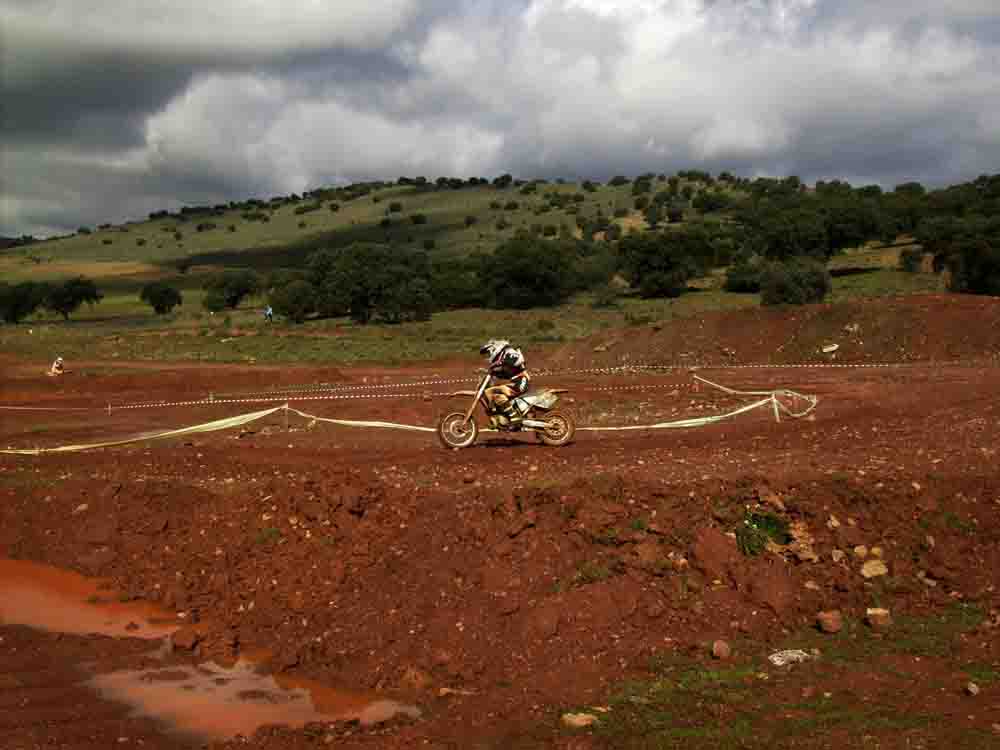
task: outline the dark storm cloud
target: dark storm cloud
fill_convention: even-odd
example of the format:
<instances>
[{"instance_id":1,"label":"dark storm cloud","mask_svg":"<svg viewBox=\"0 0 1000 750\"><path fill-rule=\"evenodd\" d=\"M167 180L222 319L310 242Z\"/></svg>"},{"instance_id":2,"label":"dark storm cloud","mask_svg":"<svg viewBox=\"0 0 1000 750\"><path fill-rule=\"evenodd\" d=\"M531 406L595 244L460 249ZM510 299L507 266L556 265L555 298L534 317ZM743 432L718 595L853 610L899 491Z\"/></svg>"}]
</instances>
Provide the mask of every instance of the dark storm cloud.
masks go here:
<instances>
[{"instance_id":1,"label":"dark storm cloud","mask_svg":"<svg viewBox=\"0 0 1000 750\"><path fill-rule=\"evenodd\" d=\"M747 174L797 174L808 181L841 177L890 185L913 177L936 185L1000 167L1000 9L993 0L942 3L925 0L618 0L452 0L315 3L310 0L217 0L208 6L194 0L92 0L0 0L0 23L5 31L3 82L4 199L0 233L54 231L191 203L298 191L333 181L391 177L405 174L487 176L508 171L524 176L587 178L694 167Z\"/></svg>"}]
</instances>

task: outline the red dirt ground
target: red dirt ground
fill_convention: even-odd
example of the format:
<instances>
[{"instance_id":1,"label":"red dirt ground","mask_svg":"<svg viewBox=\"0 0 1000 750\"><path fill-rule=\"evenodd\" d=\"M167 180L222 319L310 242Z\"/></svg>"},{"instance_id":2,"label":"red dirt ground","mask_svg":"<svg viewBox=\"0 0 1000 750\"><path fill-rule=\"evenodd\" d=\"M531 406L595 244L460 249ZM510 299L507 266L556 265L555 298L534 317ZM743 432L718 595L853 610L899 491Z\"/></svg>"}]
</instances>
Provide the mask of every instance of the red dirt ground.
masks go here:
<instances>
[{"instance_id":1,"label":"red dirt ground","mask_svg":"<svg viewBox=\"0 0 1000 750\"><path fill-rule=\"evenodd\" d=\"M197 630L194 648L157 661L139 640L51 634L0 623L0 748L185 747L192 742L99 697L82 683L95 673L267 653L262 669L349 689L372 690L422 706L424 716L369 729L341 724L258 731L256 748L401 748L614 747L601 736L560 731L558 715L569 707L603 705L622 680L648 678L650 657L677 653L710 662L705 644L723 637L736 647L735 659L756 662L813 626L817 611L838 609L853 623L878 603L899 618L934 615L960 602L973 604L985 619L970 631L957 634L947 656L902 664L874 661L854 671L814 666L808 689L837 686L904 712L931 712L945 725L987 734L1000 722L1000 683L985 681L976 697L965 695L963 663L1000 664L1000 369L995 364L999 301L923 299L925 334L910 333L910 360L964 357L970 364L867 368L704 369L700 375L749 391L782 387L820 396L819 408L806 419L776 422L764 410L700 429L582 433L565 449L487 437L466 451L445 451L430 434L337 427L275 416L238 430L87 452L32 457L0 455L0 558L32 560L111 580L126 595L184 613ZM133 403L322 382L363 387L328 395L413 396L294 401L294 407L325 416L432 424L445 400L426 395L460 385L374 389L371 385L467 376L461 363L393 369L71 365L75 373L55 381L38 375L42 366L7 358L0 402L50 407ZM541 376L538 383L565 386L582 424L641 424L724 411L747 400L696 387L687 371ZM54 446L189 425L267 406L255 403L83 412L0 412L0 447ZM768 312L757 339L729 315L701 320L707 338L684 340L684 352L737 351L742 362L766 362L766 349L796 336L788 315ZM748 506L764 508L798 525L808 546L743 557L732 535ZM633 360L662 361L681 348L675 330L618 333ZM595 341L551 353L550 365L621 364ZM933 723L920 736L876 730L881 748L933 747L939 731ZM866 581L858 547L879 548L888 575ZM808 747L858 747L858 739L832 729ZM774 681L776 694L806 687Z\"/></svg>"}]
</instances>

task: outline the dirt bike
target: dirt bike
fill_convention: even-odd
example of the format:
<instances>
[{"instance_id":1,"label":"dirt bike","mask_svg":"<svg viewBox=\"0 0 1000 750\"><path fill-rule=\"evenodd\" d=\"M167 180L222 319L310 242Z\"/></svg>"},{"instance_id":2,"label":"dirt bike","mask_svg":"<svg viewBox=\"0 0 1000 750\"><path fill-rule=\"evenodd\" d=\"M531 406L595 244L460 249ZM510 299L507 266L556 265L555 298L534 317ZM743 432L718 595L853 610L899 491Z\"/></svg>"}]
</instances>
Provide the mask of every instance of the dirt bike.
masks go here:
<instances>
[{"instance_id":1,"label":"dirt bike","mask_svg":"<svg viewBox=\"0 0 1000 750\"><path fill-rule=\"evenodd\" d=\"M471 446L477 439L479 427L473 416L477 406L481 406L489 419L491 428L499 432L533 432L542 443L552 446L561 446L571 442L577 428L573 417L566 412L554 409L561 393L566 393L568 389L528 389L525 393L513 398L510 413L500 413L493 407L485 393L493 377L487 371L476 391L456 391L450 396L471 396L473 400L467 411L447 413L440 419L437 430L438 437L444 446L450 448L463 448Z\"/></svg>"}]
</instances>

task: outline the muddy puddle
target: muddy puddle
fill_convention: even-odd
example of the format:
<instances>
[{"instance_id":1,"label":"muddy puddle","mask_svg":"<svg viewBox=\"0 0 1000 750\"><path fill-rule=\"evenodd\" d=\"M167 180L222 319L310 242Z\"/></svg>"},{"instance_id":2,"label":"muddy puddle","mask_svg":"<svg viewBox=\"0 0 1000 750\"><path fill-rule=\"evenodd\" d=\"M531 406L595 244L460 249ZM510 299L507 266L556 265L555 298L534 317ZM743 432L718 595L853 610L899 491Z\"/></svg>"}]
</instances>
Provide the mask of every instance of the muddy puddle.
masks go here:
<instances>
[{"instance_id":1,"label":"muddy puddle","mask_svg":"<svg viewBox=\"0 0 1000 750\"><path fill-rule=\"evenodd\" d=\"M130 706L135 714L159 720L171 731L195 737L226 740L239 735L250 736L260 727L279 724L297 729L311 722L357 720L363 725L377 724L401 715L417 719L420 709L372 694L335 689L314 681L259 673L253 662L244 658L231 667L214 664L167 666L158 669L126 670L96 675L86 683L105 699ZM98 582L75 573L32 562L0 559L0 625L22 625L51 632L162 640L177 631L180 624L175 615L148 602L120 601L117 593ZM146 655L162 659L170 649L153 649Z\"/></svg>"},{"instance_id":2,"label":"muddy puddle","mask_svg":"<svg viewBox=\"0 0 1000 750\"><path fill-rule=\"evenodd\" d=\"M0 559L0 624L23 625L46 631L80 635L100 634L115 637L127 637L158 640L177 630L180 625L175 615L148 602L120 601L118 592L103 587L100 582L72 572L27 561Z\"/></svg>"},{"instance_id":3,"label":"muddy puddle","mask_svg":"<svg viewBox=\"0 0 1000 750\"><path fill-rule=\"evenodd\" d=\"M417 718L421 712L415 707L369 695L338 691L313 681L258 674L250 662L241 661L229 669L210 662L194 667L172 667L155 670L123 671L97 676L89 683L105 698L131 706L136 714L164 721L177 732L215 739L230 739L238 735L250 736L261 726L278 724L299 728L311 722L346 720L357 720L363 725L376 724L401 715Z\"/></svg>"}]
</instances>

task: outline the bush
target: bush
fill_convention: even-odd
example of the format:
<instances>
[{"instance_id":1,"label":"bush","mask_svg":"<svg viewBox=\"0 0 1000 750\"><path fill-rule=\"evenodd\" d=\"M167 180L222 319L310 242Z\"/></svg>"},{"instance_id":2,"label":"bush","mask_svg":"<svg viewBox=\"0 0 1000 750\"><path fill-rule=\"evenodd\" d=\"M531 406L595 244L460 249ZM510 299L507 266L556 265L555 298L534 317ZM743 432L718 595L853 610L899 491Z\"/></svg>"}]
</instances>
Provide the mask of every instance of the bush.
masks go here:
<instances>
[{"instance_id":1,"label":"bush","mask_svg":"<svg viewBox=\"0 0 1000 750\"><path fill-rule=\"evenodd\" d=\"M147 241L145 239L141 238L137 238L136 240L136 244L138 247L142 247L146 245Z\"/></svg>"},{"instance_id":2,"label":"bush","mask_svg":"<svg viewBox=\"0 0 1000 750\"><path fill-rule=\"evenodd\" d=\"M629 184L630 180L626 177L621 175L617 175L612 178L609 182L610 185L616 187L625 185Z\"/></svg>"},{"instance_id":3,"label":"bush","mask_svg":"<svg viewBox=\"0 0 1000 750\"><path fill-rule=\"evenodd\" d=\"M414 225L422 225L427 224L427 216L422 213L416 213L411 215L411 220Z\"/></svg>"},{"instance_id":4,"label":"bush","mask_svg":"<svg viewBox=\"0 0 1000 750\"><path fill-rule=\"evenodd\" d=\"M82 226L77 229L77 233L81 235L87 235L91 234L91 229L85 226Z\"/></svg>"},{"instance_id":5,"label":"bush","mask_svg":"<svg viewBox=\"0 0 1000 750\"><path fill-rule=\"evenodd\" d=\"M336 202L331 202L328 207L331 212L338 212L340 209L340 204Z\"/></svg>"},{"instance_id":6,"label":"bush","mask_svg":"<svg viewBox=\"0 0 1000 750\"><path fill-rule=\"evenodd\" d=\"M170 313L174 307L182 304L183 300L181 292L167 283L160 281L156 281L144 285L140 292L140 300L148 304L154 309L155 313L161 315Z\"/></svg>"},{"instance_id":7,"label":"bush","mask_svg":"<svg viewBox=\"0 0 1000 750\"><path fill-rule=\"evenodd\" d=\"M669 233L637 233L633 232L620 241L619 248L621 262L631 285L638 288L641 296L648 298L655 297L677 297L685 290L687 280L697 271L697 264L686 252L678 238Z\"/></svg>"},{"instance_id":8,"label":"bush","mask_svg":"<svg viewBox=\"0 0 1000 750\"><path fill-rule=\"evenodd\" d=\"M212 222L202 222L196 225L196 231L200 233L213 230L217 228L216 224Z\"/></svg>"},{"instance_id":9,"label":"bush","mask_svg":"<svg viewBox=\"0 0 1000 750\"><path fill-rule=\"evenodd\" d=\"M510 211L519 210L520 204L516 201L512 200L507 202L504 206L504 210Z\"/></svg>"},{"instance_id":10,"label":"bush","mask_svg":"<svg viewBox=\"0 0 1000 750\"><path fill-rule=\"evenodd\" d=\"M464 220L465 226L470 227L477 223L477 217L473 215L467 215Z\"/></svg>"},{"instance_id":11,"label":"bush","mask_svg":"<svg viewBox=\"0 0 1000 750\"><path fill-rule=\"evenodd\" d=\"M277 314L282 316L295 323L302 323L307 315L316 311L316 292L312 284L299 278L273 290L269 297L269 303Z\"/></svg>"},{"instance_id":12,"label":"bush","mask_svg":"<svg viewBox=\"0 0 1000 750\"><path fill-rule=\"evenodd\" d=\"M758 264L745 261L733 265L728 270L723 287L725 291L736 293L756 293L760 291L761 282L760 278L761 270Z\"/></svg>"},{"instance_id":13,"label":"bush","mask_svg":"<svg viewBox=\"0 0 1000 750\"><path fill-rule=\"evenodd\" d=\"M831 277L825 265L813 260L799 258L783 263L768 263L762 270L760 276L761 305L793 304L798 305L822 302L832 288Z\"/></svg>"},{"instance_id":14,"label":"bush","mask_svg":"<svg viewBox=\"0 0 1000 750\"><path fill-rule=\"evenodd\" d=\"M623 218L629 216L629 210L623 207L621 208L616 208L613 213L614 218Z\"/></svg>"},{"instance_id":15,"label":"bush","mask_svg":"<svg viewBox=\"0 0 1000 750\"><path fill-rule=\"evenodd\" d=\"M397 213L403 211L403 203L396 201L389 203L389 211L393 213Z\"/></svg>"},{"instance_id":16,"label":"bush","mask_svg":"<svg viewBox=\"0 0 1000 750\"><path fill-rule=\"evenodd\" d=\"M389 217L385 217L379 223L380 228L387 228L391 227L392 223Z\"/></svg>"},{"instance_id":17,"label":"bush","mask_svg":"<svg viewBox=\"0 0 1000 750\"><path fill-rule=\"evenodd\" d=\"M423 249L429 251L435 249L436 245L435 239L431 238L427 238L422 241L422 245Z\"/></svg>"},{"instance_id":18,"label":"bush","mask_svg":"<svg viewBox=\"0 0 1000 750\"><path fill-rule=\"evenodd\" d=\"M209 289L203 299L203 307L210 312L220 312L226 308L226 299L222 290L218 289Z\"/></svg>"}]
</instances>

